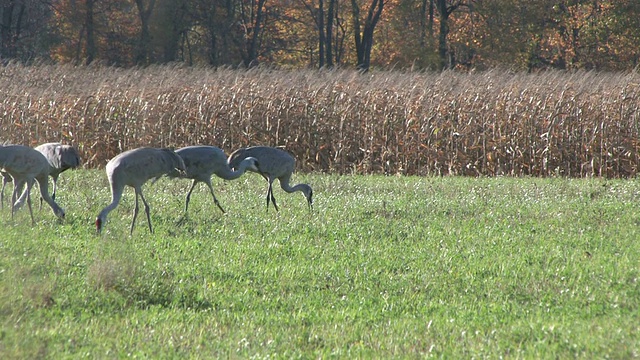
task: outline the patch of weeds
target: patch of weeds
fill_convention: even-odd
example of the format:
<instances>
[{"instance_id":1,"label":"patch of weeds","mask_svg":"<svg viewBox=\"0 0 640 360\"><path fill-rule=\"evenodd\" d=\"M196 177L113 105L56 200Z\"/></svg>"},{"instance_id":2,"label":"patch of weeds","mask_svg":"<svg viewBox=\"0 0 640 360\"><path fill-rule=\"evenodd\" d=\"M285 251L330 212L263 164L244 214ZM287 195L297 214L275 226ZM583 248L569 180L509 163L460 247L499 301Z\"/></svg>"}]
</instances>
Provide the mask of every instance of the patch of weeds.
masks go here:
<instances>
[{"instance_id":1,"label":"patch of weeds","mask_svg":"<svg viewBox=\"0 0 640 360\"><path fill-rule=\"evenodd\" d=\"M5 304L2 311L23 310L38 308L51 308L55 303L56 279L44 274L40 274L37 270L30 267L22 267L7 275L11 278L10 283L14 284L10 289L6 289L8 294L18 295L19 301Z\"/></svg>"},{"instance_id":2,"label":"patch of weeds","mask_svg":"<svg viewBox=\"0 0 640 360\"><path fill-rule=\"evenodd\" d=\"M106 290L114 290L119 287L123 283L134 276L135 269L133 264L125 260L109 259L98 259L89 266L87 273L88 284L97 289Z\"/></svg>"},{"instance_id":3,"label":"patch of weeds","mask_svg":"<svg viewBox=\"0 0 640 360\"><path fill-rule=\"evenodd\" d=\"M89 267L87 275L87 282L97 290L108 291L113 291L121 295L126 301L130 305L142 308L146 308L154 305L167 306L171 305L174 291L173 286L173 280L170 272L149 270L145 264L138 263L131 257L122 256L117 258L96 259Z\"/></svg>"}]
</instances>

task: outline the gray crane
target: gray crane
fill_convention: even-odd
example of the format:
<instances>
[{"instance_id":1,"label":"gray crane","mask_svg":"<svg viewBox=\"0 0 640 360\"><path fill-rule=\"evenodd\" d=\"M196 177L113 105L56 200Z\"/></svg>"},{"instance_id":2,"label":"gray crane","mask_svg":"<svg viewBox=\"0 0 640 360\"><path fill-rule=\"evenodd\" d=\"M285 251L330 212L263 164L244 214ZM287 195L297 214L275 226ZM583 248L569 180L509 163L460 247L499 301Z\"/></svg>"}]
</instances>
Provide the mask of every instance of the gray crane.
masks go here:
<instances>
[{"instance_id":1,"label":"gray crane","mask_svg":"<svg viewBox=\"0 0 640 360\"><path fill-rule=\"evenodd\" d=\"M208 186L214 201L218 208L224 213L225 211L221 206L215 195L211 182L211 177L214 173L217 177L227 180L237 179L248 170L258 171L256 158L247 158L240 162L236 171L232 170L227 162L227 155L220 148L213 146L187 146L175 151L184 161L186 168L186 175L181 177L193 179L191 187L186 196L185 215L186 217L191 194L197 183L202 182ZM175 171L167 175L173 178L181 176Z\"/></svg>"},{"instance_id":2,"label":"gray crane","mask_svg":"<svg viewBox=\"0 0 640 360\"><path fill-rule=\"evenodd\" d=\"M295 159L287 152L283 150L271 147L261 146L255 146L253 147L242 148L233 152L228 159L229 166L233 169L238 168L242 160L251 157L256 158L258 171L269 183L267 195L267 211L271 200L277 212L278 210L272 189L272 184L276 178L279 180L281 188L288 193L292 193L297 191L301 191L307 199L309 209L312 209L312 200L313 192L311 187L307 184L298 184L294 186L290 186L290 180L295 167ZM254 171L252 169L247 170Z\"/></svg>"},{"instance_id":3,"label":"gray crane","mask_svg":"<svg viewBox=\"0 0 640 360\"><path fill-rule=\"evenodd\" d=\"M69 169L74 169L80 166L80 157L77 149L70 145L64 145L60 143L54 142L52 143L47 143L37 146L35 149L43 154L47 159L50 165L50 175L53 180L53 191L51 197L54 201L56 194L58 177L63 172Z\"/></svg>"},{"instance_id":4,"label":"gray crane","mask_svg":"<svg viewBox=\"0 0 640 360\"><path fill-rule=\"evenodd\" d=\"M46 143L34 148L43 154L48 160L50 167L50 175L53 180L53 191L50 197L55 200L58 176L63 172L69 169L77 168L80 164L80 157L76 148L72 146L59 143ZM4 197L4 190L7 183L11 181L10 175L6 172L0 171L0 173L3 177L2 189L0 191L0 206L3 207ZM40 206L42 206L42 197L41 199Z\"/></svg>"},{"instance_id":5,"label":"gray crane","mask_svg":"<svg viewBox=\"0 0 640 360\"><path fill-rule=\"evenodd\" d=\"M19 209L24 201L25 193L16 201L17 196L21 188L26 184L26 198L33 224L35 222L32 211L30 191L36 180L39 185L42 198L49 204L56 216L63 219L65 215L64 211L51 197L48 192L48 178L50 171L49 163L44 155L30 147L19 145L11 145L7 146L0 146L0 167L13 178L14 186L12 197L12 218L15 211Z\"/></svg>"},{"instance_id":6,"label":"gray crane","mask_svg":"<svg viewBox=\"0 0 640 360\"><path fill-rule=\"evenodd\" d=\"M149 179L161 177L175 170L185 172L185 165L181 157L176 154L172 149L162 148L153 148L143 147L126 151L118 155L109 161L106 166L106 172L111 187L112 201L98 215L95 223L98 234L102 230L108 214L117 207L121 199L124 188L127 185L133 187L135 191L135 206L130 231L132 235L138 211L138 196L143 201L150 231L153 232L150 216L150 208L142 193L142 187Z\"/></svg>"}]
</instances>

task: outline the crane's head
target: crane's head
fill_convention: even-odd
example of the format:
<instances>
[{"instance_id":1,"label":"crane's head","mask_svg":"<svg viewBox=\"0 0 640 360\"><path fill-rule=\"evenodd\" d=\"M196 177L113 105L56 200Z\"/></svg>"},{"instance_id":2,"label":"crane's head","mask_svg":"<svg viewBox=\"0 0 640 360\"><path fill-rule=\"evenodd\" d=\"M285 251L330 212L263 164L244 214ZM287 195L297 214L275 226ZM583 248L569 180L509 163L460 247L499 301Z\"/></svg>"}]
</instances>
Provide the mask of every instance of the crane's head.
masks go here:
<instances>
[{"instance_id":1,"label":"crane's head","mask_svg":"<svg viewBox=\"0 0 640 360\"><path fill-rule=\"evenodd\" d=\"M59 207L54 210L54 213L59 219L64 220L65 218L65 213L63 209Z\"/></svg>"},{"instance_id":2,"label":"crane's head","mask_svg":"<svg viewBox=\"0 0 640 360\"><path fill-rule=\"evenodd\" d=\"M102 218L98 217L95 222L96 228L97 233L100 234L103 227L103 224L104 222Z\"/></svg>"},{"instance_id":3,"label":"crane's head","mask_svg":"<svg viewBox=\"0 0 640 360\"><path fill-rule=\"evenodd\" d=\"M167 148L162 148L161 150L165 152L169 157L171 164L172 168L168 171L171 172L178 172L179 176L186 176L186 166L182 157L173 151L173 149Z\"/></svg>"},{"instance_id":4,"label":"crane's head","mask_svg":"<svg viewBox=\"0 0 640 360\"><path fill-rule=\"evenodd\" d=\"M257 159L253 157L248 157L243 161L247 161L249 165L247 166L247 170L249 170L255 172L259 172L259 164Z\"/></svg>"},{"instance_id":5,"label":"crane's head","mask_svg":"<svg viewBox=\"0 0 640 360\"><path fill-rule=\"evenodd\" d=\"M100 235L101 231L106 223L108 213L112 210L113 206L113 204L109 206L108 206L99 213L95 221L96 231Z\"/></svg>"},{"instance_id":6,"label":"crane's head","mask_svg":"<svg viewBox=\"0 0 640 360\"><path fill-rule=\"evenodd\" d=\"M312 210L313 208L313 191L311 187L305 184L303 184L307 186L303 187L303 192L308 202L309 209Z\"/></svg>"},{"instance_id":7,"label":"crane's head","mask_svg":"<svg viewBox=\"0 0 640 360\"><path fill-rule=\"evenodd\" d=\"M54 213L60 220L64 220L65 218L65 212L59 205L54 202L52 204L51 202L51 207Z\"/></svg>"}]
</instances>

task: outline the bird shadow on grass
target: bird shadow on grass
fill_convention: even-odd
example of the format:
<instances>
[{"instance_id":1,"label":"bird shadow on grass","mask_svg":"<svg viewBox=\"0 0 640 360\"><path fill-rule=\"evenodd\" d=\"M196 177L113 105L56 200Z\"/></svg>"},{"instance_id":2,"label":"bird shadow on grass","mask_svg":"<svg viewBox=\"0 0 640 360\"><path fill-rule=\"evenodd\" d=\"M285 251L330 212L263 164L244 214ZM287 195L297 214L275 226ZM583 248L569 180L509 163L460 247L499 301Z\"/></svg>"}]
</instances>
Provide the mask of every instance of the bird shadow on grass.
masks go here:
<instances>
[{"instance_id":1,"label":"bird shadow on grass","mask_svg":"<svg viewBox=\"0 0 640 360\"><path fill-rule=\"evenodd\" d=\"M181 226L185 225L188 221L190 221L187 215L183 215L176 221L175 225L177 226Z\"/></svg>"}]
</instances>

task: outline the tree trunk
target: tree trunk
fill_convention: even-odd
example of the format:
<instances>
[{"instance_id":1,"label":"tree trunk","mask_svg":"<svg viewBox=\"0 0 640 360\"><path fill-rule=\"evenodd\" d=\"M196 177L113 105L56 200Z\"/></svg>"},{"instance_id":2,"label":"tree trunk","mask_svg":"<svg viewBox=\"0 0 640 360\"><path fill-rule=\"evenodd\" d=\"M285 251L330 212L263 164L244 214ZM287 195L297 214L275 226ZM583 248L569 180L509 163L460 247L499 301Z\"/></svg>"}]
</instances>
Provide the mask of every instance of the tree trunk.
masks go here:
<instances>
[{"instance_id":1,"label":"tree trunk","mask_svg":"<svg viewBox=\"0 0 640 360\"><path fill-rule=\"evenodd\" d=\"M453 68L455 66L454 61L449 61L448 57L449 55L447 49L447 39L449 31L448 19L450 15L461 3L456 3L455 5L447 6L447 0L437 0L437 6L439 14L440 25L439 36L439 44L438 46L441 65L441 69Z\"/></svg>"},{"instance_id":2,"label":"tree trunk","mask_svg":"<svg viewBox=\"0 0 640 360\"><path fill-rule=\"evenodd\" d=\"M318 0L318 5L317 24L319 36L319 67L321 68L325 66L325 44L326 40L325 38L324 15L325 17L324 10L324 0Z\"/></svg>"},{"instance_id":3,"label":"tree trunk","mask_svg":"<svg viewBox=\"0 0 640 360\"><path fill-rule=\"evenodd\" d=\"M85 26L87 39L86 48L86 64L89 64L93 62L97 55L97 51L96 47L94 31L94 17L93 19L94 11L94 0L86 0L86 15Z\"/></svg>"},{"instance_id":4,"label":"tree trunk","mask_svg":"<svg viewBox=\"0 0 640 360\"><path fill-rule=\"evenodd\" d=\"M436 0L429 0L428 21L429 36L433 38L434 13L435 13L434 5L434 1Z\"/></svg>"},{"instance_id":5,"label":"tree trunk","mask_svg":"<svg viewBox=\"0 0 640 360\"><path fill-rule=\"evenodd\" d=\"M6 59L14 57L13 49L14 47L12 42L13 38L12 33L12 25L14 7L14 3L11 1L2 5L0 9L1 13L0 34L0 59Z\"/></svg>"},{"instance_id":6,"label":"tree trunk","mask_svg":"<svg viewBox=\"0 0 640 360\"><path fill-rule=\"evenodd\" d=\"M149 0L148 6L145 8L144 4L144 0L135 0L138 9L140 21L141 21L140 43L139 44L138 53L136 57L136 63L139 65L145 65L149 64L150 60L150 47L151 37L149 27L149 21L155 4L155 0Z\"/></svg>"},{"instance_id":7,"label":"tree trunk","mask_svg":"<svg viewBox=\"0 0 640 360\"><path fill-rule=\"evenodd\" d=\"M263 10L266 0L258 0L257 6L255 10L255 16L253 19L253 28L250 40L247 44L247 49L246 56L244 62L245 67L249 68L257 65L258 54L260 45L260 38L262 30L263 23Z\"/></svg>"},{"instance_id":8,"label":"tree trunk","mask_svg":"<svg viewBox=\"0 0 640 360\"><path fill-rule=\"evenodd\" d=\"M448 23L448 15L443 15L441 14L440 18L439 41L438 50L439 48L439 55L442 69L446 69L448 67L447 54L447 38L449 30Z\"/></svg>"},{"instance_id":9,"label":"tree trunk","mask_svg":"<svg viewBox=\"0 0 640 360\"><path fill-rule=\"evenodd\" d=\"M373 43L373 36L375 27L379 20L383 10L384 4L384 0L372 0L367 16L365 20L365 24L361 34L359 17L360 11L356 0L351 0L354 20L354 27L357 58L357 69L366 72L370 66L371 54Z\"/></svg>"},{"instance_id":10,"label":"tree trunk","mask_svg":"<svg viewBox=\"0 0 640 360\"><path fill-rule=\"evenodd\" d=\"M23 18L25 11L25 5L23 1L19 3L16 17L14 17L16 9L16 2L12 1L4 1L0 8L0 59L8 59L17 57L16 47L20 34Z\"/></svg>"},{"instance_id":11,"label":"tree trunk","mask_svg":"<svg viewBox=\"0 0 640 360\"><path fill-rule=\"evenodd\" d=\"M334 21L336 0L329 0L329 7L327 12L326 35L325 41L326 47L325 46L326 54L325 58L326 62L326 67L330 68L334 66L332 49L333 43L333 27Z\"/></svg>"}]
</instances>

